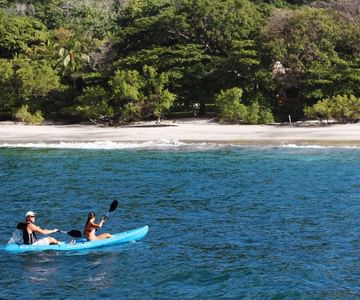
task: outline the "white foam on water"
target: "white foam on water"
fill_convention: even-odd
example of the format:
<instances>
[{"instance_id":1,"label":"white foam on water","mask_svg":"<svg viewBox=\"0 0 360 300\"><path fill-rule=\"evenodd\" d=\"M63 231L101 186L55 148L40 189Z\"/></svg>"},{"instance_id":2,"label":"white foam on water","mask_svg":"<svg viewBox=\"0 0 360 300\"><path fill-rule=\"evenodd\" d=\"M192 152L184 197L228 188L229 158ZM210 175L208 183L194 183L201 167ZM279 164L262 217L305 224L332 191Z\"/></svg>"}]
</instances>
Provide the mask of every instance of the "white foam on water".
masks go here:
<instances>
[{"instance_id":1,"label":"white foam on water","mask_svg":"<svg viewBox=\"0 0 360 300\"><path fill-rule=\"evenodd\" d=\"M13 232L12 236L8 242L8 244L21 243L23 243L22 231L17 230Z\"/></svg>"},{"instance_id":2,"label":"white foam on water","mask_svg":"<svg viewBox=\"0 0 360 300\"><path fill-rule=\"evenodd\" d=\"M157 140L159 141L136 142L120 142L106 141L84 142L69 142L47 143L20 143L12 144L6 143L0 144L0 148L27 148L50 149L102 149L106 150L119 149L151 149L172 148L176 148L189 146L194 144L186 143L174 140ZM201 144L197 144L195 145L201 146Z\"/></svg>"},{"instance_id":3,"label":"white foam on water","mask_svg":"<svg viewBox=\"0 0 360 300\"><path fill-rule=\"evenodd\" d=\"M278 147L285 148L289 148L308 149L360 149L360 147L359 146L351 145L353 146L347 145L315 145L317 144L311 145L306 145L288 144L283 144Z\"/></svg>"},{"instance_id":4,"label":"white foam on water","mask_svg":"<svg viewBox=\"0 0 360 300\"><path fill-rule=\"evenodd\" d=\"M123 142L105 141L83 142L65 142L41 143L43 142L35 143L18 143L14 144L6 143L0 144L0 148L26 148L49 149L97 149L101 150L132 149L179 149L202 150L206 150L226 148L261 148L265 149L270 148L285 148L308 149L360 149L360 146L332 145L315 145L280 144L282 145L270 144L266 145L262 144L233 144L217 142L218 143L208 142L204 142L200 143L196 142L192 143L188 142L183 142L176 140L156 140L158 141L135 142Z\"/></svg>"}]
</instances>

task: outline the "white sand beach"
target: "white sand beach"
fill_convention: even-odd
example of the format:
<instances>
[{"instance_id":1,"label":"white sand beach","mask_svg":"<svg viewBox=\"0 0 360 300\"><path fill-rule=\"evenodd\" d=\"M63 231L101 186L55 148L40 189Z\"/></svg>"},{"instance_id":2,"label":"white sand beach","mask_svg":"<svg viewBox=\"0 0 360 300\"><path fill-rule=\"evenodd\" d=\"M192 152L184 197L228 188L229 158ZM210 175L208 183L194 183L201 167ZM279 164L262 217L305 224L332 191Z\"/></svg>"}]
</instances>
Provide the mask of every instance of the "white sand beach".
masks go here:
<instances>
[{"instance_id":1,"label":"white sand beach","mask_svg":"<svg viewBox=\"0 0 360 300\"><path fill-rule=\"evenodd\" d=\"M114 142L148 142L165 140L192 143L206 142L211 143L219 143L259 145L269 144L324 145L339 145L360 146L360 124L320 126L241 125L222 125L206 120L199 120L164 121L160 126L156 126L154 122L143 122L123 127L103 127L88 125L48 125L32 126L7 122L0 122L0 144L38 143L97 142L109 141Z\"/></svg>"}]
</instances>

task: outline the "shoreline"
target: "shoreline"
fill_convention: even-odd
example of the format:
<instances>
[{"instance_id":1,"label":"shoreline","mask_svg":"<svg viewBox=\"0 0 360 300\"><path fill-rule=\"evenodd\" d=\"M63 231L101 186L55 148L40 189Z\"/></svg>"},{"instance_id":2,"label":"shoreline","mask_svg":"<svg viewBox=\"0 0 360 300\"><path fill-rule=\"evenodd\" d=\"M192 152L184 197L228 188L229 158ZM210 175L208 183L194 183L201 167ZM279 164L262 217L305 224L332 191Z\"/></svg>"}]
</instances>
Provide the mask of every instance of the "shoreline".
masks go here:
<instances>
[{"instance_id":1,"label":"shoreline","mask_svg":"<svg viewBox=\"0 0 360 300\"><path fill-rule=\"evenodd\" d=\"M303 145L346 146L360 146L360 124L347 124L341 125L319 126L250 125L224 125L203 120L180 121L165 121L160 125L156 125L152 122L144 122L122 127L103 127L92 125L32 125L14 124L7 122L0 122L0 146L4 148L4 144L10 146L19 144L83 143L102 143L106 142L121 143L140 143L166 141L198 144L200 143L246 145L284 145L288 144Z\"/></svg>"}]
</instances>

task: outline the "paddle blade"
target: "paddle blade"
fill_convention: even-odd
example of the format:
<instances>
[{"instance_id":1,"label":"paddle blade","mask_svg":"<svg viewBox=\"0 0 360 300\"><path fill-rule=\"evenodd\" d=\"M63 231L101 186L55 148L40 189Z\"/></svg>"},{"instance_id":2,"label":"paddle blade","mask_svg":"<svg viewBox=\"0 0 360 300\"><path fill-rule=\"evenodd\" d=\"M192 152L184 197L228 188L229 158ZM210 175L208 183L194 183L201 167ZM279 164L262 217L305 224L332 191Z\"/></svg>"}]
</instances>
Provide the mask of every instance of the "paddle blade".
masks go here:
<instances>
[{"instance_id":1,"label":"paddle blade","mask_svg":"<svg viewBox=\"0 0 360 300\"><path fill-rule=\"evenodd\" d=\"M118 205L118 201L116 200L114 200L111 204L109 211L110 212L114 211L117 207Z\"/></svg>"},{"instance_id":2,"label":"paddle blade","mask_svg":"<svg viewBox=\"0 0 360 300\"><path fill-rule=\"evenodd\" d=\"M68 231L67 234L71 236L71 237L80 238L82 237L82 233L80 231L76 230L70 230L72 231Z\"/></svg>"},{"instance_id":3,"label":"paddle blade","mask_svg":"<svg viewBox=\"0 0 360 300\"><path fill-rule=\"evenodd\" d=\"M24 223L18 223L16 227L17 229L21 230L25 230L26 226L26 224Z\"/></svg>"}]
</instances>

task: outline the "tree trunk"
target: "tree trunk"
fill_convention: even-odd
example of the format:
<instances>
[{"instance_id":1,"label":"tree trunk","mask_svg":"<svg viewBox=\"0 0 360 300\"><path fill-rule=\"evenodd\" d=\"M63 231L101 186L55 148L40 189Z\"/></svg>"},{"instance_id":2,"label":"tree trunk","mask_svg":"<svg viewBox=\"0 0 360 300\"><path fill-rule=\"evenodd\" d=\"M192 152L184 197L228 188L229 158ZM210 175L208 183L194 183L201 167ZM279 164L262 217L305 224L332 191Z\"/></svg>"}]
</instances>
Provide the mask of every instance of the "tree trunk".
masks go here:
<instances>
[{"instance_id":1,"label":"tree trunk","mask_svg":"<svg viewBox=\"0 0 360 300\"><path fill-rule=\"evenodd\" d=\"M206 113L206 107L205 102L204 100L200 100L200 103L199 116L204 116Z\"/></svg>"}]
</instances>

